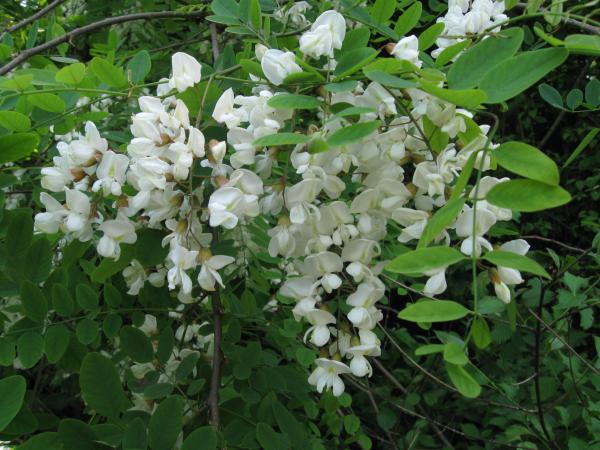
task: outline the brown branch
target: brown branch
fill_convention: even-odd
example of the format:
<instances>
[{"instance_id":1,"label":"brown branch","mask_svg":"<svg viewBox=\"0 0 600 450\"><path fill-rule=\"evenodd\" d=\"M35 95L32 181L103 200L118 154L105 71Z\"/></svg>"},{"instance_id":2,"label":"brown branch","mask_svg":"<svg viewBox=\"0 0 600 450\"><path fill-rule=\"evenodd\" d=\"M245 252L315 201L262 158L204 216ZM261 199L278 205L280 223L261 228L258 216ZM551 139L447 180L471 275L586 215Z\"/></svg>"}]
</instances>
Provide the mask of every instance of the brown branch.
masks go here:
<instances>
[{"instance_id":1,"label":"brown branch","mask_svg":"<svg viewBox=\"0 0 600 450\"><path fill-rule=\"evenodd\" d=\"M577 247L571 246L562 242L549 238L541 237L543 236L533 235L524 235L526 236L521 236L522 239L538 240L540 241L549 242L575 252L584 253L587 251L585 250Z\"/></svg>"},{"instance_id":2,"label":"brown branch","mask_svg":"<svg viewBox=\"0 0 600 450\"><path fill-rule=\"evenodd\" d=\"M212 50L213 58L213 62L216 62L217 58L218 58L220 53L219 48L218 35L215 23L210 23L209 26L211 41Z\"/></svg>"},{"instance_id":3,"label":"brown branch","mask_svg":"<svg viewBox=\"0 0 600 450\"><path fill-rule=\"evenodd\" d=\"M5 34L12 33L32 23L54 9L58 6L67 0L56 0L48 5L32 15L7 28L0 33L0 38L2 38Z\"/></svg>"},{"instance_id":4,"label":"brown branch","mask_svg":"<svg viewBox=\"0 0 600 450\"><path fill-rule=\"evenodd\" d=\"M24 62L33 56L64 43L68 42L72 39L78 36L95 31L102 28L113 25L133 21L166 18L170 18L199 17L204 15L204 11L183 12L167 11L158 12L136 13L104 19L73 30L61 36L42 44L23 51L9 62L0 68L0 75L4 75Z\"/></svg>"}]
</instances>

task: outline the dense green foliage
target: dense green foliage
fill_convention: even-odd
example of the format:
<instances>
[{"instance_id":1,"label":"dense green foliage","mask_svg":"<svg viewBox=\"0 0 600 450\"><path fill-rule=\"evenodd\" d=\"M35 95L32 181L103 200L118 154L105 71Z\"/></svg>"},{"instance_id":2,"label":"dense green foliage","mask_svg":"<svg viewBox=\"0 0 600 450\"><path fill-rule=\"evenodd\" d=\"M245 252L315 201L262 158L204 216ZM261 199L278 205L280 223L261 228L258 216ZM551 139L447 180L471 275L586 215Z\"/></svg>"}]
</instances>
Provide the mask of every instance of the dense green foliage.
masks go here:
<instances>
[{"instance_id":1,"label":"dense green foliage","mask_svg":"<svg viewBox=\"0 0 600 450\"><path fill-rule=\"evenodd\" d=\"M453 105L474 111L479 123L496 124L493 166L514 180L496 186L487 197L490 203L513 210L512 220L494 224L488 235L496 239L526 238L533 248L527 256L495 250L473 259L434 240L455 219L467 201L459 195L466 186L478 186L479 178L468 173L443 208L437 209L415 248L398 243L398 225L382 243L384 257L392 261L384 273L389 289L380 302L384 317L375 331L381 341L382 357L372 359L373 375L368 378L344 377L346 391L336 398L329 390L319 395L307 381L320 350L303 342L305 327L292 316L293 300L276 293L285 269L267 250L274 218L260 216L247 222L243 233L246 266L224 276L226 288L218 291L223 308L222 365L219 394L220 424L211 423L209 395L212 378L214 315L210 299L182 304L168 288L146 284L137 295L129 295L122 272L134 258L147 268L161 264L169 251L161 245L163 230L142 228L134 244L124 245L118 260L99 257L92 243L73 240L64 246L60 235L34 233L34 215L42 211L40 173L57 154L55 135L66 135L93 120L114 151L124 152L131 138L130 121L140 96L149 94L171 70L171 54L183 50L202 63L202 82L178 94L208 140L224 140L228 129L211 119L215 103L228 88L250 96L250 75L265 78L254 52L256 43L297 52L299 36L307 27L289 27L274 19L274 11L288 2L216 0L212 2L162 1L68 0L29 25L0 35L0 65L9 63L18 54L98 20L136 12L178 11L182 17L132 21L95 30L36 54L0 80L0 293L0 444L24 450L261 448L268 449L400 448L544 448L578 450L600 448L600 341L597 321L600 290L600 155L597 150L600 125L599 24L585 16L596 7L575 1L506 2L511 23L501 38L476 36L447 48L435 60L427 54L441 32L435 19L444 15L448 4L434 0L312 2L311 22L323 11L336 9L359 27L347 34L332 73L310 66L314 60L297 58L303 72L287 76L283 86L291 93L274 96L268 106L296 110L295 125L252 142L257 147L280 147L282 167L293 145L306 143L311 155L359 142L381 127L381 120L358 121L362 106L330 111L350 122L323 140L310 139L308 132L327 92L352 90L358 80L403 90L416 87ZM417 34L424 70L398 70L382 48L409 34ZM499 301L490 285L494 265L521 270L526 281L514 287L510 304ZM420 275L441 265L448 266L448 290L437 300L423 300L424 279ZM0 26L14 25L47 4L27 1L0 8ZM448 136L430 122L424 123L432 145L438 152L448 145ZM212 243L213 254L232 255L239 247L230 237ZM210 178L210 169L195 165L190 179ZM144 327L147 313L158 318L154 328ZM469 129L459 136L461 144L470 142ZM168 367L177 354L177 368Z\"/></svg>"}]
</instances>

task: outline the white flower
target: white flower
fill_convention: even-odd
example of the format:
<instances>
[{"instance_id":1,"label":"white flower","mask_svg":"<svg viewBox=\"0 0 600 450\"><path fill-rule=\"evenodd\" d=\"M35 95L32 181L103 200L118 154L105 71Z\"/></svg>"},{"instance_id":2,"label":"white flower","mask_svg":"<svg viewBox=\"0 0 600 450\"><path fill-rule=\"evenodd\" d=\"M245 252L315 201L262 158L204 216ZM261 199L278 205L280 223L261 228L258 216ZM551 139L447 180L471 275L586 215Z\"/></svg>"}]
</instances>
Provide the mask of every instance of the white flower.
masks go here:
<instances>
[{"instance_id":1,"label":"white flower","mask_svg":"<svg viewBox=\"0 0 600 450\"><path fill-rule=\"evenodd\" d=\"M83 192L71 189L66 191L66 208L68 211L63 225L64 227L64 231L68 233L73 233L76 238L82 241L86 241L90 239L92 235L90 220L91 207L89 199Z\"/></svg>"},{"instance_id":2,"label":"white flower","mask_svg":"<svg viewBox=\"0 0 600 450\"><path fill-rule=\"evenodd\" d=\"M431 297L442 293L446 290L447 286L445 276L446 266L443 267L424 272L424 274L429 277L423 290L424 294L429 297Z\"/></svg>"},{"instance_id":3,"label":"white flower","mask_svg":"<svg viewBox=\"0 0 600 450\"><path fill-rule=\"evenodd\" d=\"M199 82L201 78L201 64L196 59L189 55L181 52L178 52L172 55L172 76L169 80L169 86L173 89L177 89L178 92L182 92Z\"/></svg>"},{"instance_id":4,"label":"white flower","mask_svg":"<svg viewBox=\"0 0 600 450\"><path fill-rule=\"evenodd\" d=\"M98 253L105 257L114 258L115 260L119 259L121 250L120 243L131 244L136 243L137 237L133 223L126 218L119 218L115 220L108 220L102 223L98 228L100 231L104 232L104 234L98 243L97 248Z\"/></svg>"},{"instance_id":5,"label":"white flower","mask_svg":"<svg viewBox=\"0 0 600 450\"><path fill-rule=\"evenodd\" d=\"M302 70L299 65L295 63L295 55L291 52L285 52L275 49L269 49L264 54L261 61L261 65L263 72L268 80L275 85L278 86L282 84L284 79L289 75L293 73L301 72Z\"/></svg>"},{"instance_id":6,"label":"white flower","mask_svg":"<svg viewBox=\"0 0 600 450\"><path fill-rule=\"evenodd\" d=\"M306 332L304 336L304 343L310 334L310 342L316 346L319 347L326 345L330 338L331 333L330 333L328 325L336 323L336 318L330 312L319 309L311 309L305 316L308 322L312 325Z\"/></svg>"},{"instance_id":7,"label":"white flower","mask_svg":"<svg viewBox=\"0 0 600 450\"><path fill-rule=\"evenodd\" d=\"M395 57L401 60L405 60L411 63L420 68L422 66L422 62L419 59L419 44L418 39L415 35L411 35L403 38L393 47L392 53Z\"/></svg>"},{"instance_id":8,"label":"white flower","mask_svg":"<svg viewBox=\"0 0 600 450\"><path fill-rule=\"evenodd\" d=\"M111 194L117 196L121 195L121 188L125 181L125 176L129 163L129 158L123 154L117 154L110 150L104 153L101 161L96 171L96 175L97 179L92 186L92 190L96 192L102 189L105 196Z\"/></svg>"},{"instance_id":9,"label":"white flower","mask_svg":"<svg viewBox=\"0 0 600 450\"><path fill-rule=\"evenodd\" d=\"M233 229L237 224L240 218L243 214L246 206L244 193L239 189L232 187L224 187L214 191L209 200L208 207L210 215L210 227L222 226L227 229Z\"/></svg>"},{"instance_id":10,"label":"white flower","mask_svg":"<svg viewBox=\"0 0 600 450\"><path fill-rule=\"evenodd\" d=\"M176 245L171 248L167 258L172 262L173 266L168 272L167 276L169 289L173 290L176 286L181 285L183 293L188 294L192 292L192 282L186 271L195 268L197 264L198 251L191 251L182 246Z\"/></svg>"},{"instance_id":11,"label":"white flower","mask_svg":"<svg viewBox=\"0 0 600 450\"><path fill-rule=\"evenodd\" d=\"M318 367L313 371L308 380L309 384L316 386L318 392L322 393L325 388L332 388L332 392L335 397L339 396L344 392L345 388L343 381L339 375L344 374L351 373L351 369L347 365L342 362L319 357L315 362Z\"/></svg>"},{"instance_id":12,"label":"white flower","mask_svg":"<svg viewBox=\"0 0 600 450\"><path fill-rule=\"evenodd\" d=\"M147 277L146 272L143 266L137 260L133 259L128 267L123 270L123 276L128 287L129 288L127 292L130 295L138 295L140 290L144 285L145 281Z\"/></svg>"},{"instance_id":13,"label":"white flower","mask_svg":"<svg viewBox=\"0 0 600 450\"><path fill-rule=\"evenodd\" d=\"M346 31L346 25L344 17L336 11L331 10L325 12L318 17L313 24L310 30L304 33L300 39L300 51L307 55L317 58L326 55L333 58L333 49L341 49Z\"/></svg>"},{"instance_id":14,"label":"white flower","mask_svg":"<svg viewBox=\"0 0 600 450\"><path fill-rule=\"evenodd\" d=\"M372 368L369 362L365 356L380 356L381 351L378 345L374 344L366 344L368 345L361 344L346 349L346 353L352 355L352 359L350 363L350 368L353 374L358 377L364 377L365 375L372 376Z\"/></svg>"},{"instance_id":15,"label":"white flower","mask_svg":"<svg viewBox=\"0 0 600 450\"><path fill-rule=\"evenodd\" d=\"M225 287L222 281L222 279L218 271L219 270L235 261L234 257L223 255L217 255L213 256L211 255L202 262L202 266L198 278L198 282L201 288L207 291L215 291L215 282L224 288ZM207 256L203 256L204 251L200 252L201 260Z\"/></svg>"},{"instance_id":16,"label":"white flower","mask_svg":"<svg viewBox=\"0 0 600 450\"><path fill-rule=\"evenodd\" d=\"M469 256L481 256L482 247L492 251L492 246L483 236L496 222L496 216L491 212L478 204L475 214L473 209L466 205L456 222L456 232L459 237L466 237L461 246L461 252ZM471 255L474 247L475 254Z\"/></svg>"},{"instance_id":17,"label":"white flower","mask_svg":"<svg viewBox=\"0 0 600 450\"><path fill-rule=\"evenodd\" d=\"M53 234L58 232L68 212L61 203L45 192L40 193L40 201L44 206L47 212L42 212L35 215L35 228L40 231L47 234Z\"/></svg>"},{"instance_id":18,"label":"white flower","mask_svg":"<svg viewBox=\"0 0 600 450\"><path fill-rule=\"evenodd\" d=\"M516 269L506 267L498 266L496 270L491 270L490 272L493 285L497 297L507 304L511 302L511 294L509 285L514 285L522 283L524 281L519 271ZM509 241L500 246L500 251L512 252L524 256L528 251L530 247L528 243L522 239L515 240Z\"/></svg>"}]
</instances>

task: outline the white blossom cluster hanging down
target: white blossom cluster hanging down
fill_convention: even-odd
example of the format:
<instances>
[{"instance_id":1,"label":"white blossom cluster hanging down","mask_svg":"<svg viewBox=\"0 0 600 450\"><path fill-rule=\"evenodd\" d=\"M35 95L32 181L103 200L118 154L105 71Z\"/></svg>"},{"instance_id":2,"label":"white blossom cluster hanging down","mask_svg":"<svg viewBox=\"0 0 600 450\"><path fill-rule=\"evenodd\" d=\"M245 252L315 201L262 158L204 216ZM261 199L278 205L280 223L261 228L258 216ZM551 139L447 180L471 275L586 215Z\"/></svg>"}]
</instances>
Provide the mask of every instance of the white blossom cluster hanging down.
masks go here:
<instances>
[{"instance_id":1,"label":"white blossom cluster hanging down","mask_svg":"<svg viewBox=\"0 0 600 450\"><path fill-rule=\"evenodd\" d=\"M172 77L158 85L157 96L139 97L139 112L132 117L130 141L125 154L113 150L91 122L86 123L84 134L68 142L59 142L52 167L42 169L42 185L48 192L65 194L63 202L45 191L40 198L47 211L35 217L37 231L63 234L66 240L94 241L102 257L119 259L122 244L135 243L139 229L152 228L168 232L162 243L169 251L164 263L149 270L135 260L122 273L133 296L147 283L177 291L180 302L189 302L223 285L223 269L243 269L234 256L211 253L212 229L235 240L234 230L261 214L273 224L267 253L280 258L285 277L278 291L281 296L295 300L293 318L307 323L304 340L321 351L309 380L320 392L329 387L337 397L345 390L341 375L369 376L372 371L368 358L380 356L380 342L374 330L383 316L377 304L386 294L383 272L382 245L391 229L400 229L398 241L415 246L433 212L444 205L460 173L472 155L481 177L478 189L463 193L469 201L454 223L434 239L438 245L457 245L466 256L493 249L486 235L494 223L511 219L511 211L490 205L483 199L491 187L506 180L490 177L489 126L475 124L472 114L416 88L389 89L376 82L359 83L351 90L322 95L323 105L315 117L320 125L303 131L313 142L322 141L349 124L344 117L330 114L330 106L341 103L362 108L359 123L379 119L382 125L359 143L334 146L323 152L310 153L306 142L290 149L283 177L273 176L279 148L254 146L256 139L287 130L294 121L294 110L270 108L267 101L285 91L280 87L288 75L302 71L294 53L257 45L255 53L267 80L258 80L251 96L236 95L231 88L225 91L215 105L212 118L227 128L227 141L206 141L202 132L190 122L188 107L174 95L200 82L201 66L193 57L179 52L172 56ZM327 69L335 68L334 51L342 47L347 27L346 19L337 11L326 11L300 36L299 51L312 63L325 56ZM503 19L503 2L456 0L444 18L446 36L478 32ZM511 294L509 286L523 282L519 271L499 266L489 272L497 297L509 303ZM391 49L392 56L420 68L417 36L406 36ZM290 8L278 11L275 17L299 27L307 26L308 3L298 2ZM445 266L428 272L423 294L432 298L447 290ZM445 148L433 152L423 132L427 121L439 128L451 138ZM525 254L529 247L523 239L502 243L502 250ZM191 181L195 162L212 173L195 186ZM434 53L447 46L452 38L441 38ZM466 145L457 141L468 130L472 137ZM148 316L145 327L150 329L155 320Z\"/></svg>"}]
</instances>

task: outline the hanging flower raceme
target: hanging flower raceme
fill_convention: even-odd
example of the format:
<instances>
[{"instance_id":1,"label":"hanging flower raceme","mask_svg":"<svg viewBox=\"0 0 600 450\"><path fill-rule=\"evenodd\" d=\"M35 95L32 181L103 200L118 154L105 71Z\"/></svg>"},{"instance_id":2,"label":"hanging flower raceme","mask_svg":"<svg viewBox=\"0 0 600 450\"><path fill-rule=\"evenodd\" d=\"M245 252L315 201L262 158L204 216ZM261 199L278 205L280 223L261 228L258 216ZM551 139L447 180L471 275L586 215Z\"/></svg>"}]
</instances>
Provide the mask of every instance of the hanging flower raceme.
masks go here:
<instances>
[{"instance_id":1,"label":"hanging flower raceme","mask_svg":"<svg viewBox=\"0 0 600 450\"><path fill-rule=\"evenodd\" d=\"M137 295L147 283L153 286L167 285L182 304L196 301L210 292L230 288L229 279L245 276L247 260L262 252L278 260L278 295L290 299L292 316L305 324L304 341L321 352L309 381L320 392L330 388L335 396L344 393L344 375L371 376L371 360L382 353L376 328L384 316L379 305L387 300L389 291L383 270L390 241L415 246L437 210L447 204L462 171L474 154L476 171L490 171L492 143L488 142L489 127L476 125L471 113L412 85L407 89L389 88L384 81L359 82L333 93L318 88L313 113L271 106L287 92L286 78L303 70L307 56L323 74L336 66L335 58L346 37L346 19L337 10L323 12L300 37L298 50L269 48L259 44L255 52L266 81L253 76L255 87L244 95L229 88L221 92L211 113L208 109L195 126L185 101L174 96L200 83L202 65L187 53L173 54L171 77L160 81L156 96L144 95L138 99L139 111L132 116L126 154L107 144L90 121L85 125L86 135L58 144L52 167L42 169L42 186L55 194L42 193L40 199L47 211L36 215L36 230L47 233L63 233L66 239L95 240L97 251L103 257L120 259L124 245L136 245L138 235L149 228L163 233L164 260L149 268L134 258L122 272L130 295ZM489 232L496 222L511 219L511 211L486 203L485 194L504 179L481 177L478 196L464 189L456 194L467 202L455 221L431 238L436 245L457 246L467 256L478 257L493 248ZM502 20L501 2L455 2L451 3L438 44L441 49L449 46L456 31L475 34ZM424 66L417 36L412 35L388 45L392 55L416 72ZM519 272L507 266L489 269L496 295L504 302L510 301L510 286L523 282ZM448 288L446 264L423 271L428 278L422 292L430 298L441 294ZM310 7L304 1L276 11L274 17L304 27ZM258 139L292 131L309 135L310 143L257 146ZM524 255L529 247L524 240L503 243L500 250ZM354 140L338 139L346 127L365 127L369 132ZM444 135L435 149L424 132L433 129ZM253 239L247 229L254 226L267 228L261 239ZM356 107L354 114L332 114L333 106ZM143 376L147 367L139 366L135 376ZM179 333L185 342L193 340L183 330ZM221 125L223 133L212 133L213 125ZM232 251L219 244L233 240ZM266 311L277 309L277 302L271 301Z\"/></svg>"}]
</instances>

